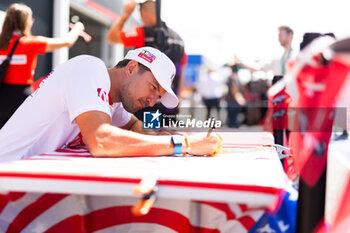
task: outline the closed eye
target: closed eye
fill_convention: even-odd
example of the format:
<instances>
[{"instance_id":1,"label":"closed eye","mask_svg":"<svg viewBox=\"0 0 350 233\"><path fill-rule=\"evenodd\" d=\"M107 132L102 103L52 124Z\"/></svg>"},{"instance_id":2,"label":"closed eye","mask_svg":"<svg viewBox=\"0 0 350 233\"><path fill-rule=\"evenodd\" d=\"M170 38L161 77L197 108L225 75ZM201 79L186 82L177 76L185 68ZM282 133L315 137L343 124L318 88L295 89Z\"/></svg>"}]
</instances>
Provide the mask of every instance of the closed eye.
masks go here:
<instances>
[{"instance_id":1,"label":"closed eye","mask_svg":"<svg viewBox=\"0 0 350 233\"><path fill-rule=\"evenodd\" d=\"M156 85L152 83L151 82L152 89L153 91L157 91L160 92L159 86L157 83ZM159 99L163 96L159 95Z\"/></svg>"}]
</instances>

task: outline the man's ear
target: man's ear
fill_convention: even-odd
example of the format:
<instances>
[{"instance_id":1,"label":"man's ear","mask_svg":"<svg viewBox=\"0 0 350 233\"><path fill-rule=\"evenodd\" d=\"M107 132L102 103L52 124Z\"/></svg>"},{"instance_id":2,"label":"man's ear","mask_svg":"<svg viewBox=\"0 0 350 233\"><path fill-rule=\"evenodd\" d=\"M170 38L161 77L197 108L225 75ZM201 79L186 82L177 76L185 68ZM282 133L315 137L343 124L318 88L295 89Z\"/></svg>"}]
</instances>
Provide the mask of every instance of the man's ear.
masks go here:
<instances>
[{"instance_id":1,"label":"man's ear","mask_svg":"<svg viewBox=\"0 0 350 233\"><path fill-rule=\"evenodd\" d=\"M126 66L125 68L126 74L128 77L132 75L133 73L138 71L138 62L137 62L133 60L131 60Z\"/></svg>"}]
</instances>

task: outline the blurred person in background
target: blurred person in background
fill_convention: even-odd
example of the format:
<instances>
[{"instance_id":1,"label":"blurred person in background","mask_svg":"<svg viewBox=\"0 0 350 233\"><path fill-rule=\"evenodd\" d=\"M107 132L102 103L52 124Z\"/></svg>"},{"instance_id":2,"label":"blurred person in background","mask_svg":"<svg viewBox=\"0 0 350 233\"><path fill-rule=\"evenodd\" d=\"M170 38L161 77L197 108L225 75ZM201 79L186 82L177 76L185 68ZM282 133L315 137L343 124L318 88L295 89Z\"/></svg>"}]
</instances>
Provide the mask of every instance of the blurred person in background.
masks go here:
<instances>
[{"instance_id":1,"label":"blurred person in background","mask_svg":"<svg viewBox=\"0 0 350 233\"><path fill-rule=\"evenodd\" d=\"M123 30L124 25L135 9L137 5L137 3L133 1L127 3L120 18L113 24L108 33L107 38L108 42L112 44L121 43L128 48L139 48L145 46L155 47L166 54L176 66L176 73L172 83L172 87L176 95L180 98L183 84L183 72L186 61L186 55L184 49L184 43L181 37L173 30L167 26L165 22L161 22L160 29L157 25L156 2L152 0L148 0L139 4L140 8L140 14L143 26L137 27L134 32L130 34ZM179 109L169 109L165 107L161 103L157 103L153 108L146 108L135 113L138 119L142 120L144 111L155 111L158 109L163 113L170 115L174 115L178 113ZM158 42L157 33L160 31L164 33L164 40L160 45Z\"/></svg>"},{"instance_id":2,"label":"blurred person in background","mask_svg":"<svg viewBox=\"0 0 350 233\"><path fill-rule=\"evenodd\" d=\"M269 71L273 73L273 77L281 76L283 77L286 73L286 64L288 60L296 56L296 51L292 48L292 44L294 33L293 29L288 26L284 25L279 27L278 28L278 38L279 42L283 49L282 56L272 59L268 62L263 65L253 64L248 64L243 62L237 57L235 57L235 64L236 64L243 68L250 70L251 72L262 71L268 72ZM257 89L260 96L258 102L254 103L247 101L248 111L250 112L252 111L256 113L247 113L247 120L252 123L258 121L258 119L264 121L263 117L264 118L267 111L267 90L269 85L263 80L259 80ZM259 117L252 116L256 114L260 108ZM254 111L252 108L248 108L254 106Z\"/></svg>"},{"instance_id":3,"label":"blurred person in background","mask_svg":"<svg viewBox=\"0 0 350 233\"><path fill-rule=\"evenodd\" d=\"M280 44L283 48L283 53L281 57L279 58L272 59L269 63L259 67L258 65L254 64L250 65L244 63L237 57L235 57L235 63L242 67L247 69L253 72L262 70L265 71L273 71L273 75L285 75L286 71L286 62L296 54L292 47L292 43L294 32L289 26L280 26L278 29L278 39Z\"/></svg>"},{"instance_id":4,"label":"blurred person in background","mask_svg":"<svg viewBox=\"0 0 350 233\"><path fill-rule=\"evenodd\" d=\"M14 3L8 7L2 27L2 31L0 35L0 62L2 63L6 58L16 41L20 36L20 39L4 78L0 86L0 129L4 125L11 116L22 103L32 92L31 86L34 81L33 77L37 62L37 55L53 51L63 47L71 47L77 40L80 33L84 30L84 26L81 22L76 23L70 32L63 38L50 38L42 36L34 36L30 33L34 22L33 13L30 7L21 3Z\"/></svg>"},{"instance_id":5,"label":"blurred person in background","mask_svg":"<svg viewBox=\"0 0 350 233\"><path fill-rule=\"evenodd\" d=\"M293 54L292 43L294 33L292 29L288 26L281 26L278 28L279 32L278 37L280 44L284 49L284 51L279 63L280 72L274 72L274 75L284 75L286 72L286 63L288 59L292 57Z\"/></svg>"},{"instance_id":6,"label":"blurred person in background","mask_svg":"<svg viewBox=\"0 0 350 233\"><path fill-rule=\"evenodd\" d=\"M213 116L212 115L212 109L215 108L217 112L217 118L220 119L220 101L223 96L223 91L222 80L220 74L210 67L208 67L207 70L206 74L202 76L198 85L199 93L205 106L206 106L207 111L206 115L206 119L208 119Z\"/></svg>"},{"instance_id":7,"label":"blurred person in background","mask_svg":"<svg viewBox=\"0 0 350 233\"><path fill-rule=\"evenodd\" d=\"M241 122L237 118L242 108L246 103L246 101L243 95L243 90L238 75L238 66L236 65L232 65L231 68L232 72L231 74L227 79L226 85L227 85L228 92L225 99L226 99L227 105L227 123L228 127L233 128L237 128L240 126Z\"/></svg>"}]
</instances>

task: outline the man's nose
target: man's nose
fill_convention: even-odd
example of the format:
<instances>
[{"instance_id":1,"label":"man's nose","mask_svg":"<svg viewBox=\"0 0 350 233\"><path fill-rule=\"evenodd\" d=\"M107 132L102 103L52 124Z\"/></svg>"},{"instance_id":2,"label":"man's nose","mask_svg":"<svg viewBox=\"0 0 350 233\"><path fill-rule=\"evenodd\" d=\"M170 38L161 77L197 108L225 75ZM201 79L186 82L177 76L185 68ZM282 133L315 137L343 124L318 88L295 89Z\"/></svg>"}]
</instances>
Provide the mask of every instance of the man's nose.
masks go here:
<instances>
[{"instance_id":1,"label":"man's nose","mask_svg":"<svg viewBox=\"0 0 350 233\"><path fill-rule=\"evenodd\" d=\"M149 106L153 107L157 101L159 97L157 94L154 94L150 96L147 100Z\"/></svg>"}]
</instances>

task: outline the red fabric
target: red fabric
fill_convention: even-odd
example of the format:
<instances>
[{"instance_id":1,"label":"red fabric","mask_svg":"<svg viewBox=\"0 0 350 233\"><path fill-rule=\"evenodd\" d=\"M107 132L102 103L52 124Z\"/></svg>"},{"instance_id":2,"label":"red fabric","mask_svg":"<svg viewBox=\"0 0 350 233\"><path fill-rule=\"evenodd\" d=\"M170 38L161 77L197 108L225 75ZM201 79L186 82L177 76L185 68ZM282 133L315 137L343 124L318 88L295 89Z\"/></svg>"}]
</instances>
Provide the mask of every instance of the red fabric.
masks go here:
<instances>
[{"instance_id":1,"label":"red fabric","mask_svg":"<svg viewBox=\"0 0 350 233\"><path fill-rule=\"evenodd\" d=\"M284 159L283 167L286 174L289 179L293 181L294 180L297 178L297 173L295 169L295 156L291 155L291 156Z\"/></svg>"},{"instance_id":2,"label":"red fabric","mask_svg":"<svg viewBox=\"0 0 350 233\"><path fill-rule=\"evenodd\" d=\"M15 233L20 232L32 221L59 201L64 198L68 196L69 195L63 194L45 194L36 201L31 204L30 204L19 213L14 220L9 226L6 232L7 233Z\"/></svg>"},{"instance_id":3,"label":"red fabric","mask_svg":"<svg viewBox=\"0 0 350 233\"><path fill-rule=\"evenodd\" d=\"M350 180L348 176L348 179L344 193L341 195L339 208L337 213L336 214L334 221L329 223L321 222L320 226L313 232L316 233L340 233L349 232L350 226L350 199L349 201L350 193Z\"/></svg>"},{"instance_id":4,"label":"red fabric","mask_svg":"<svg viewBox=\"0 0 350 233\"><path fill-rule=\"evenodd\" d=\"M186 65L188 60L188 57L185 51L184 50L184 54L181 61L181 65L182 67Z\"/></svg>"},{"instance_id":5,"label":"red fabric","mask_svg":"<svg viewBox=\"0 0 350 233\"><path fill-rule=\"evenodd\" d=\"M144 46L144 37L145 39L144 31L143 27L135 27L132 32L128 34L127 32L123 31L120 32L120 37L124 46L127 47L134 47L139 48ZM182 56L181 65L182 67L186 65L187 63L187 55L185 52L183 58Z\"/></svg>"},{"instance_id":6,"label":"red fabric","mask_svg":"<svg viewBox=\"0 0 350 233\"><path fill-rule=\"evenodd\" d=\"M238 221L241 222L242 226L243 225L245 229L251 229L255 224L255 220L250 216L243 216L241 217L240 217Z\"/></svg>"},{"instance_id":7,"label":"red fabric","mask_svg":"<svg viewBox=\"0 0 350 233\"><path fill-rule=\"evenodd\" d=\"M288 90L284 89L271 98L271 102L273 106L273 116L280 114L284 114L283 115L282 117L273 117L272 120L273 129L277 130L284 129L288 129L288 116L287 114L288 108L292 100L290 94L286 91Z\"/></svg>"},{"instance_id":8,"label":"red fabric","mask_svg":"<svg viewBox=\"0 0 350 233\"><path fill-rule=\"evenodd\" d=\"M238 218L237 218L236 214L232 211L229 205L230 204L225 203L209 202L202 202L204 201L198 203L200 203L205 204L224 212L226 215L226 219L229 220L235 220L235 219L248 231L254 226L256 222L251 216L247 215L242 216ZM247 206L248 205L241 204L237 206L239 206L242 212L245 212L249 210Z\"/></svg>"},{"instance_id":9,"label":"red fabric","mask_svg":"<svg viewBox=\"0 0 350 233\"><path fill-rule=\"evenodd\" d=\"M207 232L213 233L220 232L215 229L209 229L201 227L195 227L191 225L188 218L178 213L168 210L157 208L152 208L148 214L144 216L136 216L132 215L131 210L132 206L117 206L119 207L114 207L97 210L88 214L81 216L78 215L72 216L62 221L46 231L44 233L78 232L85 233L98 231L112 226L130 223L150 223L162 225L174 230L176 232Z\"/></svg>"},{"instance_id":10,"label":"red fabric","mask_svg":"<svg viewBox=\"0 0 350 233\"><path fill-rule=\"evenodd\" d=\"M272 132L273 130L277 130L288 129L288 116L287 112L289 107L292 102L292 98L288 91L285 88L273 96L268 96L268 111L265 118L264 119L264 130ZM279 114L284 115L280 117L275 117Z\"/></svg>"},{"instance_id":11,"label":"red fabric","mask_svg":"<svg viewBox=\"0 0 350 233\"><path fill-rule=\"evenodd\" d=\"M348 176L348 180L345 191L342 197L343 197L340 204L341 208L339 208L339 212L337 214L335 221L332 225L333 227L332 232L335 233L341 233L349 231L350 227L350 199L349 201L350 195L350 180Z\"/></svg>"},{"instance_id":12,"label":"red fabric","mask_svg":"<svg viewBox=\"0 0 350 233\"><path fill-rule=\"evenodd\" d=\"M33 82L32 87L33 91L35 91L40 85L40 84L46 76L44 76L39 79Z\"/></svg>"},{"instance_id":13,"label":"red fabric","mask_svg":"<svg viewBox=\"0 0 350 233\"><path fill-rule=\"evenodd\" d=\"M10 192L7 194L0 194L0 215L1 213L8 202L13 201L15 201L19 199L25 195L25 193L23 192Z\"/></svg>"},{"instance_id":14,"label":"red fabric","mask_svg":"<svg viewBox=\"0 0 350 233\"><path fill-rule=\"evenodd\" d=\"M268 96L268 111L264 120L264 129L271 132L274 130L290 130L289 127L288 110L292 103L293 99L285 87L284 89L274 95ZM290 180L295 180L297 176L294 166L295 162L295 158L290 152L291 156L284 159L283 167L285 172L286 172L287 176ZM289 147L289 140L284 132L284 146ZM281 117L275 117L279 114L281 114Z\"/></svg>"},{"instance_id":15,"label":"red fabric","mask_svg":"<svg viewBox=\"0 0 350 233\"><path fill-rule=\"evenodd\" d=\"M10 227L12 232L28 231L39 232L91 232L101 230L108 232L123 232L132 231L135 224L142 223L146 232L160 232L165 227L178 232L195 233L248 232L256 223L266 210L267 206L244 203L224 203L208 201L172 200L157 200L149 213L145 216L138 217L131 215L131 207L137 201L137 197L85 195L75 194L70 195L47 193L20 193L17 197L9 198L4 195L4 199L0 198L0 204L4 207L0 217L0 229L4 229L4 233ZM71 167L72 164L82 164L89 160L84 157L77 163L78 155L85 156L89 153L84 149L73 150L69 149L62 149L51 153L54 156L62 156L53 160L45 154L14 163L36 162L41 159L39 167L47 169L47 163L55 165L64 162L70 162L63 168L72 169L78 172L73 176L62 174L60 167L56 172L50 168L48 173L42 171L35 175L27 171L17 173L9 172L0 174L2 178L31 177L36 180L43 179L57 178L63 181L67 180L79 183L84 183L97 181L118 183L122 185L139 185L140 179L135 176L111 176L107 168L110 164L109 159L105 161L107 167L100 166L95 163L91 163L76 167ZM208 183L204 182L158 179L158 186L171 187L181 186L185 188L200 188L214 190L237 190L238 196L242 192L248 192L252 194L272 194L276 198L282 189L278 188L257 185L249 186L242 184ZM268 159L276 158L271 153L264 154L253 160ZM96 176L97 172L88 173L92 169L102 170L101 176ZM111 166L112 170L119 170L119 167ZM256 148L257 145L248 145L248 148ZM7 165L7 169L12 166L10 161ZM45 184L52 184L49 179ZM19 168L16 163L12 167ZM117 165L120 159L115 159ZM172 161L169 166L175 166ZM79 170L83 167L89 170ZM135 159L131 164L137 163ZM257 143L261 142L260 138Z\"/></svg>"},{"instance_id":16,"label":"red fabric","mask_svg":"<svg viewBox=\"0 0 350 233\"><path fill-rule=\"evenodd\" d=\"M139 48L144 46L144 40L145 34L144 36L144 31L143 27L136 27L132 33L128 34L124 31L121 31L120 34L121 39L124 46L127 47L134 47Z\"/></svg>"},{"instance_id":17,"label":"red fabric","mask_svg":"<svg viewBox=\"0 0 350 233\"><path fill-rule=\"evenodd\" d=\"M46 37L38 36L25 36L20 39L19 45L18 44L13 56L11 63L6 72L5 78L4 78L3 82L9 84L26 85L30 85L34 82L33 78L35 69L37 64L37 54L45 54L46 46L47 46ZM0 50L0 55L8 55L13 45L19 36L17 35L13 35L12 40L6 50ZM25 57L24 64L12 64L16 58L15 57L21 55Z\"/></svg>"},{"instance_id":18,"label":"red fabric","mask_svg":"<svg viewBox=\"0 0 350 233\"><path fill-rule=\"evenodd\" d=\"M131 210L132 206L125 204L126 205L110 204L113 206L107 206L82 213L73 206L69 211L51 212L61 202L70 198L75 201L77 197L65 194L43 194L35 200L31 199L29 193L26 202L11 203L16 201L9 198L7 203L13 210L18 208L18 212L13 222L11 222L6 230L6 233L17 233L21 232L25 229L34 221L41 217L43 222L42 226L40 226L40 232L51 233L71 232L88 233L107 229L116 226L121 226L129 224L146 223L150 229L156 230L158 226L166 227L171 229L175 232L192 233L219 233L225 223L221 221L214 227L206 227L208 221L201 225L193 224L190 217L166 207L153 207L147 215L141 216L134 216ZM224 217L226 214L226 221L229 226L231 221L231 223L236 222L244 228L244 232L248 232L256 223L252 213L244 213L248 208L244 205L236 205L243 212L236 216L227 203L203 202L197 201L195 205L199 208L205 209L209 206L215 209L206 209L208 216L208 220L215 221L215 219L210 219L210 213L218 217L220 212ZM45 224L45 218L55 218L56 223L52 225ZM24 193L19 193L22 198Z\"/></svg>"},{"instance_id":19,"label":"red fabric","mask_svg":"<svg viewBox=\"0 0 350 233\"><path fill-rule=\"evenodd\" d=\"M226 213L227 220L232 220L237 218L236 214L232 211L227 203L208 202L204 202L206 201L202 202L198 202L201 203L205 204L222 211Z\"/></svg>"},{"instance_id":20,"label":"red fabric","mask_svg":"<svg viewBox=\"0 0 350 233\"><path fill-rule=\"evenodd\" d=\"M294 122L296 126L291 136L293 151L296 157L296 169L302 179L310 186L314 186L322 173L326 165L328 144L330 139L334 114L333 107L341 88L349 71L349 67L335 60L328 65L315 67L307 66L302 69L298 75L296 80L299 93L299 98L296 104L297 111ZM321 155L317 153L320 148L324 153ZM314 87L321 87L320 89Z\"/></svg>"}]
</instances>

